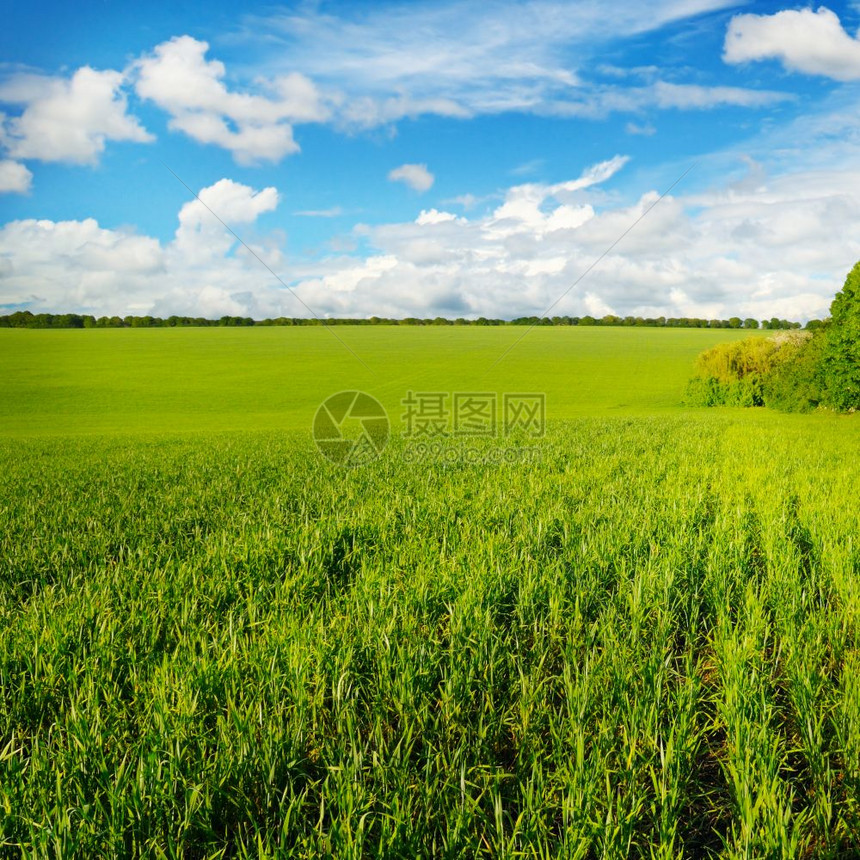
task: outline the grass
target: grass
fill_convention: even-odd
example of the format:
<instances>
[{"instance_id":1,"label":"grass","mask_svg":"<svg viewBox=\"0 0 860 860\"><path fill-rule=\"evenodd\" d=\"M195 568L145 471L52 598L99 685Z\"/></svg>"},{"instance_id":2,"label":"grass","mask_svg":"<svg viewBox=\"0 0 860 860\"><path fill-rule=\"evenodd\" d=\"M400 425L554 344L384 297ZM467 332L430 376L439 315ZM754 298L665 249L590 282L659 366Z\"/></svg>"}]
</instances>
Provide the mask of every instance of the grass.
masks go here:
<instances>
[{"instance_id":1,"label":"grass","mask_svg":"<svg viewBox=\"0 0 860 860\"><path fill-rule=\"evenodd\" d=\"M702 350L726 338L744 337L743 331L564 328L534 329L498 363L504 352L526 333L524 328L398 327L339 327L330 331L316 328L64 330L0 330L0 431L10 435L238 430L307 430L318 403L334 391L358 388L377 396L395 419L406 391L545 391L549 416L558 419L623 410L643 412L677 407L694 358Z\"/></svg>"},{"instance_id":2,"label":"grass","mask_svg":"<svg viewBox=\"0 0 860 860\"><path fill-rule=\"evenodd\" d=\"M542 331L487 387L545 380L551 421L537 461L407 461L403 440L395 437L380 459L359 469L338 469L317 456L306 428L317 402L349 377L324 332L246 332L184 332L197 347L171 353L147 332L108 332L127 357L105 363L108 342L52 331L52 358L20 344L2 360L33 373L28 384L2 373L5 437L0 448L0 849L6 856L671 858L854 857L860 847L860 544L860 438L855 417L674 408L701 332ZM362 355L372 368L392 366L391 382L376 388L396 404L402 385L457 390L507 333L387 331L389 354L369 334ZM294 404L246 414L241 410L288 362L272 367L274 346L292 355ZM183 404L173 364L224 396L209 409L198 392ZM578 387L569 385L565 368L596 370ZM274 420L277 414L287 430L229 428ZM221 389L203 379L203 367L224 370ZM143 405L121 385L132 367ZM163 415L151 398L163 380ZM13 386L30 393L10 406ZM212 344L233 345L232 359Z\"/></svg>"}]
</instances>

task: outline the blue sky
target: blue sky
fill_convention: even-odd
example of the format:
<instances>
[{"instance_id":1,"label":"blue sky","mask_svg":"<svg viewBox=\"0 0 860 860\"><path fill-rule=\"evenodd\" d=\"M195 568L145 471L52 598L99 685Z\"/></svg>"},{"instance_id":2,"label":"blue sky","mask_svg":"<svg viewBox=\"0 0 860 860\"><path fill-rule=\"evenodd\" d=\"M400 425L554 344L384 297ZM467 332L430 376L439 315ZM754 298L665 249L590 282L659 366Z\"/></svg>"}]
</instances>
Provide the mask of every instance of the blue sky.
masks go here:
<instances>
[{"instance_id":1,"label":"blue sky","mask_svg":"<svg viewBox=\"0 0 860 860\"><path fill-rule=\"evenodd\" d=\"M321 316L512 316L541 313L564 294L552 313L784 317L802 319L824 315L847 270L860 258L860 9L857 4L801 5L693 0L600 4L596 2L368 2L234 3L133 4L104 2L16 4L7 10L0 40L0 308L99 313L307 315L303 302ZM686 175L581 282L579 276L688 169ZM213 211L281 278L282 284L212 216Z\"/></svg>"}]
</instances>

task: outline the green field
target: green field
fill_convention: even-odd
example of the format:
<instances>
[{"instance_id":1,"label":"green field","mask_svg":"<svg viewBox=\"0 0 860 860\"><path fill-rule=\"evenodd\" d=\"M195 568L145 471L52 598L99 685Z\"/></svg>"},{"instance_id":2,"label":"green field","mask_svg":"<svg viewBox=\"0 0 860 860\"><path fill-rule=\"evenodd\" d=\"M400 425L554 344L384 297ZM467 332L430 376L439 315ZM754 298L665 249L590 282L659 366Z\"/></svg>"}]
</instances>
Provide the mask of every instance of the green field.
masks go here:
<instances>
[{"instance_id":1,"label":"green field","mask_svg":"<svg viewBox=\"0 0 860 860\"><path fill-rule=\"evenodd\" d=\"M346 389L366 390L382 401L395 421L407 391L536 391L546 393L549 419L632 410L642 413L677 407L694 358L702 350L724 340L747 336L749 332L733 331L577 328L535 328L524 338L525 328L429 327L343 327L331 328L280 328L151 329L30 331L0 329L0 432L17 435L235 430L308 430L318 404L331 393ZM506 350L523 338L500 362Z\"/></svg>"},{"instance_id":2,"label":"green field","mask_svg":"<svg viewBox=\"0 0 860 860\"><path fill-rule=\"evenodd\" d=\"M860 427L856 416L784 415L761 409L684 410L679 398L695 355L732 332L537 328L501 364L492 365L521 329L337 329L369 370L321 328L0 332L0 857L219 857L850 858L860 853ZM461 440L444 442L451 457L416 459L399 433L400 399L409 391L546 392L548 425L544 439L500 438L468 443L485 461L469 462ZM396 433L379 459L359 469L337 468L318 455L308 431L317 405L333 391L356 388L374 393L388 408ZM537 457L516 458L525 444L538 447Z\"/></svg>"}]
</instances>

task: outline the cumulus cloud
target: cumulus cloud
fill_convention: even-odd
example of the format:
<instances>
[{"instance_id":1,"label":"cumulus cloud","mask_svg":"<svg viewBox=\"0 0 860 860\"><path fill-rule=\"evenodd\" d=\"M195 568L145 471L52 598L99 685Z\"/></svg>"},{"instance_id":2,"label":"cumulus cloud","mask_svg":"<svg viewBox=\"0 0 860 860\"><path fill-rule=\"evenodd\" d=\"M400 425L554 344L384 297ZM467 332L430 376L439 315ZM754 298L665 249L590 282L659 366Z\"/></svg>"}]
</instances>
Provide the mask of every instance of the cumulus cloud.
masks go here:
<instances>
[{"instance_id":1,"label":"cumulus cloud","mask_svg":"<svg viewBox=\"0 0 860 860\"><path fill-rule=\"evenodd\" d=\"M17 193L24 193L30 190L32 179L32 173L22 164L9 160L0 160L0 193L16 192Z\"/></svg>"},{"instance_id":2,"label":"cumulus cloud","mask_svg":"<svg viewBox=\"0 0 860 860\"><path fill-rule=\"evenodd\" d=\"M860 164L838 171L812 170L768 176L759 163L747 160L752 173L727 186L660 200L655 189L621 205L595 188L624 166L622 155L585 169L578 178L554 184L529 183L508 188L501 203L467 218L435 208L424 209L411 221L354 228L363 250L347 250L324 259L286 260L277 236L255 236L253 251L298 291L300 303L194 199L182 206L175 236L170 242L102 228L91 218L80 222L18 221L0 229L0 303L28 304L34 310L205 315L304 316L303 302L321 316L511 316L539 314L552 307L551 314L724 317L733 315L803 319L824 316L852 263L860 257L860 240L850 226L860 221ZM278 204L275 188L258 190L224 179L199 194L228 223L255 230L259 218ZM646 212L635 228L578 284L579 276Z\"/></svg>"},{"instance_id":3,"label":"cumulus cloud","mask_svg":"<svg viewBox=\"0 0 860 860\"><path fill-rule=\"evenodd\" d=\"M0 303L28 302L34 294L43 297L48 311L95 307L114 313L115 309L144 310L151 304L153 285L164 273L164 252L157 239L101 228L94 219L61 222L30 219L8 223L0 231L0 257L10 264L0 284Z\"/></svg>"},{"instance_id":4,"label":"cumulus cloud","mask_svg":"<svg viewBox=\"0 0 860 860\"><path fill-rule=\"evenodd\" d=\"M466 218L459 218L452 213L441 211L434 208L428 210L422 210L414 222L419 225L436 224L452 221L462 223L466 223Z\"/></svg>"},{"instance_id":5,"label":"cumulus cloud","mask_svg":"<svg viewBox=\"0 0 860 860\"><path fill-rule=\"evenodd\" d=\"M0 84L0 102L24 106L20 115L5 118L1 137L11 158L83 164L96 164L108 141L130 141L145 143L154 139L127 110L127 100L122 88L124 74L111 70L98 71L84 65L68 79L32 74L15 74Z\"/></svg>"},{"instance_id":6,"label":"cumulus cloud","mask_svg":"<svg viewBox=\"0 0 860 860\"><path fill-rule=\"evenodd\" d=\"M269 187L257 192L245 185L225 178L199 192L198 198L183 204L178 216L179 224L176 232L172 250L181 257L184 264L208 263L225 255L237 240L223 225L251 224L261 214L275 209L280 200L276 187Z\"/></svg>"},{"instance_id":7,"label":"cumulus cloud","mask_svg":"<svg viewBox=\"0 0 860 860\"><path fill-rule=\"evenodd\" d=\"M238 163L251 164L261 161L276 162L300 149L293 136L293 123L322 122L329 117L329 109L317 87L304 75L294 72L269 79L258 79L255 83L259 93L238 92L225 85L226 68L219 60L206 60L209 44L186 35L159 44L152 53L134 63L135 87L140 98L149 99L171 115L170 127L186 134L201 143L218 145L230 151Z\"/></svg>"},{"instance_id":8,"label":"cumulus cloud","mask_svg":"<svg viewBox=\"0 0 860 860\"><path fill-rule=\"evenodd\" d=\"M258 191L225 178L199 192L199 198L186 202L178 214L179 223L173 240L164 244L154 238L100 227L94 219L58 222L30 219L10 222L0 229L0 261L7 263L0 285L0 304L25 303L50 311L71 310L101 314L128 313L192 313L196 315L248 314L258 312L257 297L261 283L272 277L205 207L204 202L228 225L248 225L278 205L278 193L274 187ZM283 266L283 256L276 244L266 241L252 243L253 252L273 268Z\"/></svg>"},{"instance_id":9,"label":"cumulus cloud","mask_svg":"<svg viewBox=\"0 0 860 860\"><path fill-rule=\"evenodd\" d=\"M841 81L860 80L860 40L849 35L843 28L837 15L826 7L820 7L816 12L811 9L785 10L772 15L743 14L732 18L725 38L724 61L734 64L765 59L777 59L789 70L829 77Z\"/></svg>"},{"instance_id":10,"label":"cumulus cloud","mask_svg":"<svg viewBox=\"0 0 860 860\"><path fill-rule=\"evenodd\" d=\"M434 175L428 170L426 164L404 164L388 172L388 179L391 181L398 181L402 182L417 192L422 193L430 189L434 183L435 179Z\"/></svg>"},{"instance_id":11,"label":"cumulus cloud","mask_svg":"<svg viewBox=\"0 0 860 860\"><path fill-rule=\"evenodd\" d=\"M298 288L304 300L321 313L353 314L509 316L543 313L566 314L723 317L733 315L804 319L824 315L847 270L860 255L860 240L846 227L860 218L860 171L795 173L770 178L760 173L753 184L744 180L711 193L663 198L588 276L552 307L591 264L659 199L657 191L648 191L631 205L599 207L595 201L562 202L556 197L585 178L609 172L595 165L576 180L554 185L527 184L509 189L501 206L470 219L427 209L413 222L382 225L363 230L364 239L377 251L367 260L344 255L326 262L327 273L300 277Z\"/></svg>"}]
</instances>

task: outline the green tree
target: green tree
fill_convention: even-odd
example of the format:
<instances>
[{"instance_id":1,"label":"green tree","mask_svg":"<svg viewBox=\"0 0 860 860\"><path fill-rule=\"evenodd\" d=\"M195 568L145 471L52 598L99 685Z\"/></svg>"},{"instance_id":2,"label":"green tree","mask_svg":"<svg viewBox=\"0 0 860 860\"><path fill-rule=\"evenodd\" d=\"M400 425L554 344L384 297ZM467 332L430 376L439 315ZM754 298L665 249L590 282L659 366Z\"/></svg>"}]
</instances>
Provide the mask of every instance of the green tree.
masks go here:
<instances>
[{"instance_id":1,"label":"green tree","mask_svg":"<svg viewBox=\"0 0 860 860\"><path fill-rule=\"evenodd\" d=\"M811 336L797 342L797 348L790 353L786 361L775 366L771 372L764 380L764 402L769 407L788 412L809 412L822 402L824 387L822 381L822 354L826 341L824 331L819 329Z\"/></svg>"},{"instance_id":2,"label":"green tree","mask_svg":"<svg viewBox=\"0 0 860 860\"><path fill-rule=\"evenodd\" d=\"M823 373L827 391L827 399L832 406L842 411L860 407L860 263L857 263L848 275L842 289L833 300L830 310L831 319L826 331L827 338L823 358Z\"/></svg>"}]
</instances>

